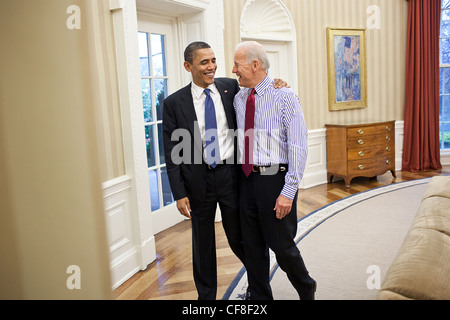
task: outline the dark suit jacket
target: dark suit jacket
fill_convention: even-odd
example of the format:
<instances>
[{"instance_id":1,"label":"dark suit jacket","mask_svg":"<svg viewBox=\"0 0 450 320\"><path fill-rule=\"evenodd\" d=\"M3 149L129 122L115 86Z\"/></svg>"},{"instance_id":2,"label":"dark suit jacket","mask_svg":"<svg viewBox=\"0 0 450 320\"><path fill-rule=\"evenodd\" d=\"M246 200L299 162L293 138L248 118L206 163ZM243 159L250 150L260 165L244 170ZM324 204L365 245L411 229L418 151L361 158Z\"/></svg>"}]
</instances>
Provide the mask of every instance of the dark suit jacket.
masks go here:
<instances>
[{"instance_id":1,"label":"dark suit jacket","mask_svg":"<svg viewBox=\"0 0 450 320\"><path fill-rule=\"evenodd\" d=\"M172 191L175 200L179 200L188 196L192 210L201 206L204 200L206 192L206 180L207 166L203 159L203 145L197 121L190 84L165 99L164 103L163 120L163 132L165 155L167 166L167 170ZM236 117L233 104L234 97L240 89L237 81L229 78L216 78L215 83L220 93L228 122L230 130L237 130ZM235 164L236 162L237 146L235 138ZM172 151L177 156L172 159ZM178 129L183 129L176 132L173 137L173 132ZM184 160L180 163L180 156ZM184 135L184 139L179 137Z\"/></svg>"}]
</instances>

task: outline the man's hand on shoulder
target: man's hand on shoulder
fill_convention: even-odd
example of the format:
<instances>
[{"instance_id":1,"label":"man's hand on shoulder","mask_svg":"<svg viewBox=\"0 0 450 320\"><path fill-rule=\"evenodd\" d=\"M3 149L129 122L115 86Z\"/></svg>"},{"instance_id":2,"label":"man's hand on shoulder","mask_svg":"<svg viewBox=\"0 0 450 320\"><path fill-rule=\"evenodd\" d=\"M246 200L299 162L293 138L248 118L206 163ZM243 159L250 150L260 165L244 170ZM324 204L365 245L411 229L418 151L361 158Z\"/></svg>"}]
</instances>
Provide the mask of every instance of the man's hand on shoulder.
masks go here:
<instances>
[{"instance_id":1,"label":"man's hand on shoulder","mask_svg":"<svg viewBox=\"0 0 450 320\"><path fill-rule=\"evenodd\" d=\"M276 89L280 89L284 87L289 88L291 87L288 84L288 83L281 79L274 79L274 83L273 85Z\"/></svg>"}]
</instances>

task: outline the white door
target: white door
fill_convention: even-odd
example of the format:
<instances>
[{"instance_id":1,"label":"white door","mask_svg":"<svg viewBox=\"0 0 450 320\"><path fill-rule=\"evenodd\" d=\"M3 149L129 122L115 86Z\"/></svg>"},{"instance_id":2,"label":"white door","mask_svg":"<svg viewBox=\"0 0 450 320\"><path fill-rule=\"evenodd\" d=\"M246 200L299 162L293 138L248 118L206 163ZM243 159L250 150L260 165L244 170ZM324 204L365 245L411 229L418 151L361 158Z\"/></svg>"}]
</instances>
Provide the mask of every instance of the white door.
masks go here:
<instances>
[{"instance_id":1,"label":"white door","mask_svg":"<svg viewBox=\"0 0 450 320\"><path fill-rule=\"evenodd\" d=\"M163 146L162 127L163 100L179 86L175 70L179 70L182 66L177 66L177 58L176 26L174 20L138 15L139 28L138 32L141 70L140 75L141 81L147 158L152 220L155 234L160 232L182 221L183 217L179 213L175 205L168 178Z\"/></svg>"},{"instance_id":2,"label":"white door","mask_svg":"<svg viewBox=\"0 0 450 320\"><path fill-rule=\"evenodd\" d=\"M269 76L272 78L280 78L287 82L295 92L297 88L297 82L296 69L293 69L293 65L297 65L291 60L295 58L290 54L289 46L293 45L286 42L272 41L264 41L258 40L258 42L262 44L269 57L271 67L269 70Z\"/></svg>"}]
</instances>

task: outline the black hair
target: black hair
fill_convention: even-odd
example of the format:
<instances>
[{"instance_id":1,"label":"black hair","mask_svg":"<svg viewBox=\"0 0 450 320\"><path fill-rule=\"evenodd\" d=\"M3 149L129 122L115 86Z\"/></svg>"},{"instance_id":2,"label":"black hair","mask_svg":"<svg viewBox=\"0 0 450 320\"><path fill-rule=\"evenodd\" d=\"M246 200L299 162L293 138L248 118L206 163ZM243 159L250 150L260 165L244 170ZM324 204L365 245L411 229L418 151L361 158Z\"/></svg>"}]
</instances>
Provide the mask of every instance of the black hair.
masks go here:
<instances>
[{"instance_id":1,"label":"black hair","mask_svg":"<svg viewBox=\"0 0 450 320\"><path fill-rule=\"evenodd\" d=\"M191 64L192 64L195 56L195 52L198 50L202 49L206 49L211 48L211 46L205 42L197 41L199 42L194 42L187 46L187 47L185 50L184 55L185 61L186 61Z\"/></svg>"}]
</instances>

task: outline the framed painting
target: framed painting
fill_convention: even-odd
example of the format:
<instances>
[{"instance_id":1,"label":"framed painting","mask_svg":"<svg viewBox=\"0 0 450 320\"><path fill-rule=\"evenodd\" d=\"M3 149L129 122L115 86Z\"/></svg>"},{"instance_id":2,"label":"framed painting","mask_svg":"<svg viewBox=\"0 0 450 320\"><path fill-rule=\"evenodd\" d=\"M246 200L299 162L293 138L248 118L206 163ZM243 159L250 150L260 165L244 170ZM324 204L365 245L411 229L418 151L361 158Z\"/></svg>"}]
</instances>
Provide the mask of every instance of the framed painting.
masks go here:
<instances>
[{"instance_id":1,"label":"framed painting","mask_svg":"<svg viewBox=\"0 0 450 320\"><path fill-rule=\"evenodd\" d=\"M367 108L367 85L366 62L366 42L364 29L341 29L327 28L328 62L328 75L329 109L331 111Z\"/></svg>"}]
</instances>

